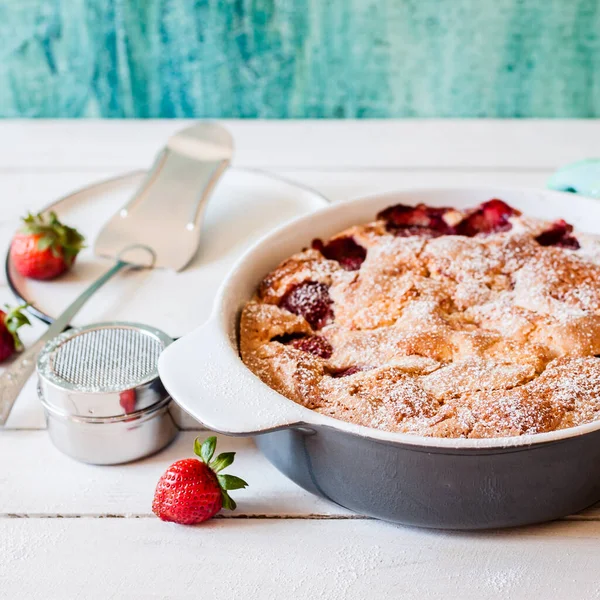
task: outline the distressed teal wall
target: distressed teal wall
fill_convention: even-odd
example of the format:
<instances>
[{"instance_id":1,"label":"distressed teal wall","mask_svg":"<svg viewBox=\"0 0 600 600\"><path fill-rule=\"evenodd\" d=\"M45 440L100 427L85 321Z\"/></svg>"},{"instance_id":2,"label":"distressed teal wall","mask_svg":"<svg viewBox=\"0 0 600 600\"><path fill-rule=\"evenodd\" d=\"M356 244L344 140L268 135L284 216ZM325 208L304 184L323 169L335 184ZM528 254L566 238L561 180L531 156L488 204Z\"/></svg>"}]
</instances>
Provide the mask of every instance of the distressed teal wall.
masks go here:
<instances>
[{"instance_id":1,"label":"distressed teal wall","mask_svg":"<svg viewBox=\"0 0 600 600\"><path fill-rule=\"evenodd\" d=\"M0 0L0 116L12 117L412 117L600 117L600 0Z\"/></svg>"}]
</instances>

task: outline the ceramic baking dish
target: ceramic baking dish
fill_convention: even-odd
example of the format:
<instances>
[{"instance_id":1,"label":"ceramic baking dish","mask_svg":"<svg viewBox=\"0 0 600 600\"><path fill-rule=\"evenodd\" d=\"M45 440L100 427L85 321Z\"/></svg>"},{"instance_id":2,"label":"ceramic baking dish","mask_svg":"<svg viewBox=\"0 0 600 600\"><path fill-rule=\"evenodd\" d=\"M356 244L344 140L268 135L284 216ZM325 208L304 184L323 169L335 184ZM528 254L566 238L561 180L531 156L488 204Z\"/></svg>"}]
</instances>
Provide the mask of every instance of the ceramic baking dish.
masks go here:
<instances>
[{"instance_id":1,"label":"ceramic baking dish","mask_svg":"<svg viewBox=\"0 0 600 600\"><path fill-rule=\"evenodd\" d=\"M549 219L564 218L582 230L600 234L600 202L571 194L531 189L503 189L487 188L409 190L335 205L290 222L262 239L239 260L221 287L209 322L166 348L159 361L159 370L163 383L180 406L212 430L231 435L254 436L260 449L279 470L304 488L356 512L391 521L420 526L453 529L475 529L521 525L555 519L581 510L600 500L600 421L556 432L517 437L488 439L445 439L386 432L333 419L300 406L263 384L242 362L238 355L237 332L241 306L252 296L260 279L281 261L306 246L316 237L326 238L350 226L371 220L379 210L395 203L471 207L491 198L500 198L530 215Z\"/></svg>"}]
</instances>

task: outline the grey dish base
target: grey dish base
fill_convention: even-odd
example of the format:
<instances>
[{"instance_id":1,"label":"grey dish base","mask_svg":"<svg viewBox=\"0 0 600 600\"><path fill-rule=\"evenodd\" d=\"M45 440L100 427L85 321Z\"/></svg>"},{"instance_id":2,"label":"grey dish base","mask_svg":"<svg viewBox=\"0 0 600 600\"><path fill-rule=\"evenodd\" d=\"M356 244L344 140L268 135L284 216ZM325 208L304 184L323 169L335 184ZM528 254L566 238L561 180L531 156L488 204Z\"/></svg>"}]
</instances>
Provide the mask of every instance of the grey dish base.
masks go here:
<instances>
[{"instance_id":1,"label":"grey dish base","mask_svg":"<svg viewBox=\"0 0 600 600\"><path fill-rule=\"evenodd\" d=\"M511 448L454 450L429 448L403 444L383 442L338 431L327 426L311 429L291 428L260 435L255 440L259 448L276 468L304 489L359 514L406 525L443 529L473 530L521 526L553 520L579 512L600 500L600 430L558 441Z\"/></svg>"}]
</instances>

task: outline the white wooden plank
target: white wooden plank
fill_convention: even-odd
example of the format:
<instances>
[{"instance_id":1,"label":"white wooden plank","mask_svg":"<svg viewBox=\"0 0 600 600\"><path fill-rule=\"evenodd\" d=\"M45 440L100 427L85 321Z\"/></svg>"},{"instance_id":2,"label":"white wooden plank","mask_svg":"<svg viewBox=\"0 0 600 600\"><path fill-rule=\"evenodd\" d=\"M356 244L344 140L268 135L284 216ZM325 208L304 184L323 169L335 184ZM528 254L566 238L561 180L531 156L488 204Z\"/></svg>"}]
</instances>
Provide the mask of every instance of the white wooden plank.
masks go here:
<instances>
[{"instance_id":1,"label":"white wooden plank","mask_svg":"<svg viewBox=\"0 0 600 600\"><path fill-rule=\"evenodd\" d=\"M49 599L80 598L145 598L212 599L243 598L247 600L325 598L330 600L401 599L429 600L510 598L514 599L581 598L592 599L600 597L597 560L600 523L555 523L540 527L493 533L465 534L403 528L375 521L215 520L196 527L182 527L150 519L123 520L113 519L0 519L0 596L7 598Z\"/></svg>"},{"instance_id":2,"label":"white wooden plank","mask_svg":"<svg viewBox=\"0 0 600 600\"><path fill-rule=\"evenodd\" d=\"M552 168L571 161L597 155L597 141L600 136L600 121L578 120L457 120L303 121L240 121L223 121L233 134L236 145L235 163L239 165L260 167L333 168L399 167L536 168ZM0 121L0 164L4 168L24 168L37 166L44 168L138 168L147 166L169 135L192 121L168 121L136 120L36 121Z\"/></svg>"},{"instance_id":3,"label":"white wooden plank","mask_svg":"<svg viewBox=\"0 0 600 600\"><path fill-rule=\"evenodd\" d=\"M1 221L8 221L15 222L28 211L35 212L65 196L77 190L109 178L122 174L125 170L117 168L92 171L82 171L74 169L45 171L39 169L16 171L0 169L0 205L2 209Z\"/></svg>"},{"instance_id":4,"label":"white wooden plank","mask_svg":"<svg viewBox=\"0 0 600 600\"><path fill-rule=\"evenodd\" d=\"M6 431L14 429L19 430L36 430L45 429L46 425L43 411L40 403L37 397L37 381L34 373L30 378L24 387L15 403L7 421L4 427L0 427L0 436ZM5 368L9 363L4 363L2 368Z\"/></svg>"},{"instance_id":5,"label":"white wooden plank","mask_svg":"<svg viewBox=\"0 0 600 600\"><path fill-rule=\"evenodd\" d=\"M0 515L25 514L70 516L77 515L151 515L151 505L155 486L159 478L169 465L179 459L193 456L193 441L197 434L207 438L208 433L181 433L171 446L154 456L131 464L116 466L94 466L80 463L55 450L46 431L2 431L0 437ZM257 449L251 439L219 436L218 451L237 451L236 460L230 471L245 479L249 485L248 489L233 493L239 508L225 517L267 515L307 516L312 515L346 515L350 513L301 489L277 471Z\"/></svg>"},{"instance_id":6,"label":"white wooden plank","mask_svg":"<svg viewBox=\"0 0 600 600\"><path fill-rule=\"evenodd\" d=\"M0 431L0 530L0 597L56 598L75 597L193 597L300 598L313 597L342 598L489 598L600 597L595 561L600 528L599 507L559 523L499 533L459 534L420 531L364 520L310 521L307 515L346 518L344 511L299 489L270 466L248 439L222 439L223 450L238 450L235 472L249 480L250 489L238 493L239 511L195 529L164 525L149 514L155 481L170 462L189 455L194 434L184 434L167 450L142 462L116 467L93 467L72 461L54 449L44 431ZM555 165L595 154L600 122L447 122L382 122L375 123L271 122L237 122L229 124L237 141L237 164L270 169L318 188L334 201L412 186L463 185L542 185ZM9 237L17 215L85 183L119 171L147 166L156 150L182 122L5 122L0 122L0 206L4 207L0 244ZM32 381L15 407L10 423L14 427L44 426ZM63 519L5 518L9 514L68 517ZM140 518L67 518L81 516L136 516ZM24 334L31 341L43 327ZM302 518L297 520L276 519L284 514ZM8 292L0 288L0 302Z\"/></svg>"},{"instance_id":7,"label":"white wooden plank","mask_svg":"<svg viewBox=\"0 0 600 600\"><path fill-rule=\"evenodd\" d=\"M182 432L173 444L155 456L127 465L105 467L82 464L67 457L53 447L46 431L10 431L0 432L0 491L0 515L87 516L149 516L154 486L165 469L176 460L193 455L193 441L196 436L207 437L210 432ZM237 451L236 460L231 471L247 480L249 487L235 495L238 506L237 511L222 513L227 518L268 515L301 517L320 516L351 516L350 512L304 491L277 471L264 457L249 438L234 438L219 435L219 451ZM568 519L579 520L600 520L600 504Z\"/></svg>"}]
</instances>

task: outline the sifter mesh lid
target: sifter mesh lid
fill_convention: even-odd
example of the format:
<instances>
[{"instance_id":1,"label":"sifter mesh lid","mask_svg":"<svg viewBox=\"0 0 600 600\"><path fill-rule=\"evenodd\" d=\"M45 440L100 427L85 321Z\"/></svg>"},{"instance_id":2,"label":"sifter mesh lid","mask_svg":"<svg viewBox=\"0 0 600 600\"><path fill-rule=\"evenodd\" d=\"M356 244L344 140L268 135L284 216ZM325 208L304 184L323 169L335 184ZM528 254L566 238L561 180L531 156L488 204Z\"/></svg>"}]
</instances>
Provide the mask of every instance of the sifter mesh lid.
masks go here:
<instances>
[{"instance_id":1,"label":"sifter mesh lid","mask_svg":"<svg viewBox=\"0 0 600 600\"><path fill-rule=\"evenodd\" d=\"M86 393L88 392L105 393L117 392L136 387L158 377L157 366L160 353L171 340L160 331L138 324L110 323L67 331L47 345L40 355L38 362L38 371L41 376L63 389Z\"/></svg>"}]
</instances>

